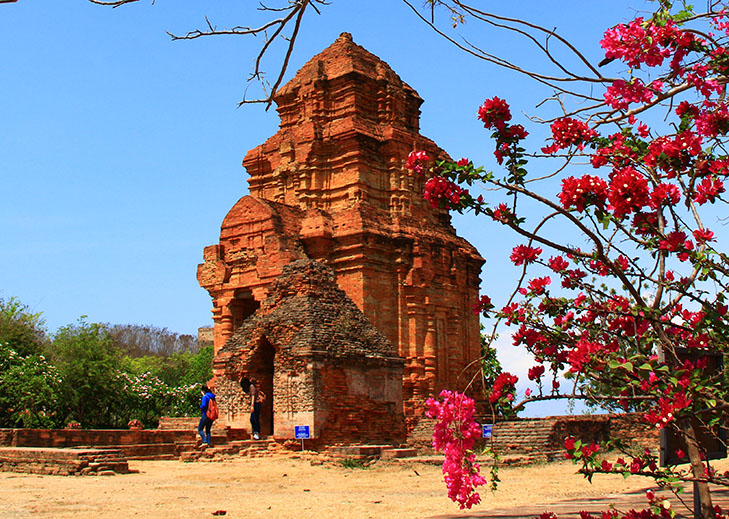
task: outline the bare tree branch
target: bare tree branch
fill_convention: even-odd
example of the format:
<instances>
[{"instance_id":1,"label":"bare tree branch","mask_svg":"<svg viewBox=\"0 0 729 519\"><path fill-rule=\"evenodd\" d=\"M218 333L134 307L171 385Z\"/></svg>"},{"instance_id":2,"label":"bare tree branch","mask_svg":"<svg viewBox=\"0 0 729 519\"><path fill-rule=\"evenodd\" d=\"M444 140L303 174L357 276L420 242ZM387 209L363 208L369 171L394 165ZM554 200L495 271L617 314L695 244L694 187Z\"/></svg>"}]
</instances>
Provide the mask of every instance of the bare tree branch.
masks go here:
<instances>
[{"instance_id":1,"label":"bare tree branch","mask_svg":"<svg viewBox=\"0 0 729 519\"><path fill-rule=\"evenodd\" d=\"M140 0L111 0L107 1L101 0L88 0L92 3L97 5L108 6L115 8L120 6L126 4L139 1ZM152 2L154 5L154 0Z\"/></svg>"}]
</instances>

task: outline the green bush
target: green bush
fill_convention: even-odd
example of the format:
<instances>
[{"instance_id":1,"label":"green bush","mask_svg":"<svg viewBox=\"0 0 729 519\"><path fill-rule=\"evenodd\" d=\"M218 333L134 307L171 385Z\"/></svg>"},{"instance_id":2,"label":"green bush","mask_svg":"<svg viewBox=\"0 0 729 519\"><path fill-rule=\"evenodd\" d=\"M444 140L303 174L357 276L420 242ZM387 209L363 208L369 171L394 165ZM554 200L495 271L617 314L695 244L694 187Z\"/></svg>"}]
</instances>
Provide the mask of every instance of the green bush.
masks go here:
<instances>
[{"instance_id":1,"label":"green bush","mask_svg":"<svg viewBox=\"0 0 729 519\"><path fill-rule=\"evenodd\" d=\"M36 354L25 356L21 355L8 345L0 342L0 427L54 428L64 424L65 411L62 405L63 381L57 369L46 361L44 356Z\"/></svg>"}]
</instances>

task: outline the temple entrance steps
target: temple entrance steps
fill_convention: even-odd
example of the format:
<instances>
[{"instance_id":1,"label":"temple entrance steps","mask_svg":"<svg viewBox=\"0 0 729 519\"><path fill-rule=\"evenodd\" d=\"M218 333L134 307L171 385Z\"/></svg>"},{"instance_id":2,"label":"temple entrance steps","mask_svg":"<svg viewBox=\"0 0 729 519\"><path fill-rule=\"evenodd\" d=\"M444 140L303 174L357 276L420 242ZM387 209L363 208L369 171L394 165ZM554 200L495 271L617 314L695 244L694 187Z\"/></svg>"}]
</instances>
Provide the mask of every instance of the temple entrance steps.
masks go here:
<instances>
[{"instance_id":1,"label":"temple entrance steps","mask_svg":"<svg viewBox=\"0 0 729 519\"><path fill-rule=\"evenodd\" d=\"M227 442L216 443L213 436L210 446L202 446L199 442L188 449L181 451L179 456L179 460L184 462L201 461L216 461L222 458L235 456L252 457L259 457L268 456L285 450L279 443L272 439L252 440L235 440Z\"/></svg>"}]
</instances>

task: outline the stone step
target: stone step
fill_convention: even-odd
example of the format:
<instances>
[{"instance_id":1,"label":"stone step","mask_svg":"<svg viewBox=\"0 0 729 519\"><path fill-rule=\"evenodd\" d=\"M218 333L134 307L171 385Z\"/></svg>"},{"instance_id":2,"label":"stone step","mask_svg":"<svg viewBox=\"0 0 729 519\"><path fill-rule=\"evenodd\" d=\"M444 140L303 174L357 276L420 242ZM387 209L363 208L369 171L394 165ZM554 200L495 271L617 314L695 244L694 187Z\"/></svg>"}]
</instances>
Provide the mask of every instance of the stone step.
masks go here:
<instances>
[{"instance_id":1,"label":"stone step","mask_svg":"<svg viewBox=\"0 0 729 519\"><path fill-rule=\"evenodd\" d=\"M385 460L387 459L416 457L418 453L416 448L386 448L381 451L381 459Z\"/></svg>"},{"instance_id":2,"label":"stone step","mask_svg":"<svg viewBox=\"0 0 729 519\"><path fill-rule=\"evenodd\" d=\"M335 457L352 458L359 459L365 457L376 457L381 455L384 448L385 449L392 448L392 445L351 445L347 446L338 446L328 449L328 454Z\"/></svg>"}]
</instances>

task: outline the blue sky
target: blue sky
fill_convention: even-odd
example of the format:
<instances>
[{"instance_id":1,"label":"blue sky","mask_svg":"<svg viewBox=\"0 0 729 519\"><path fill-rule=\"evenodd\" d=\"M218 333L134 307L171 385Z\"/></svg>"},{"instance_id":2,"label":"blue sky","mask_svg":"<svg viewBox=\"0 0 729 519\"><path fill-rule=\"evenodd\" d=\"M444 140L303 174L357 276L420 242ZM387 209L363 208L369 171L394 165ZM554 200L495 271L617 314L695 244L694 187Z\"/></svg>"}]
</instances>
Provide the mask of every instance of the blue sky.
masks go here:
<instances>
[{"instance_id":1,"label":"blue sky","mask_svg":"<svg viewBox=\"0 0 729 519\"><path fill-rule=\"evenodd\" d=\"M205 15L217 26L254 25L262 16L239 1L143 0L114 10L83 1L21 0L14 4L0 4L0 189L0 298L17 297L35 311L43 312L50 332L86 314L91 321L158 325L179 333L195 333L199 326L210 325L210 297L196 282L196 265L201 262L203 247L217 242L220 224L228 209L247 192L246 174L241 165L244 154L277 131L277 112L255 104L236 109L261 40L247 37L222 37L173 42L165 31L180 33L203 27ZM492 144L474 114L485 98L496 95L508 99L519 123L521 110L534 114L536 104L550 93L525 78L468 57L433 34L403 3L389 0L335 0L318 15L308 13L286 80L306 61L334 41L343 30L352 33L355 41L383 59L424 98L420 130L456 158L466 156L492 167ZM605 28L633 17L627 2L540 2L527 0L507 12L559 28L560 33L583 45L593 57L600 56L599 38ZM515 239L495 226L486 226L470 215L453 219L458 232L476 245L487 261L483 274L484 288L491 294L506 293L519 272L507 260ZM482 47L527 63L536 59L532 49L469 23L462 30L477 34ZM524 363L507 350L505 362Z\"/></svg>"}]
</instances>

